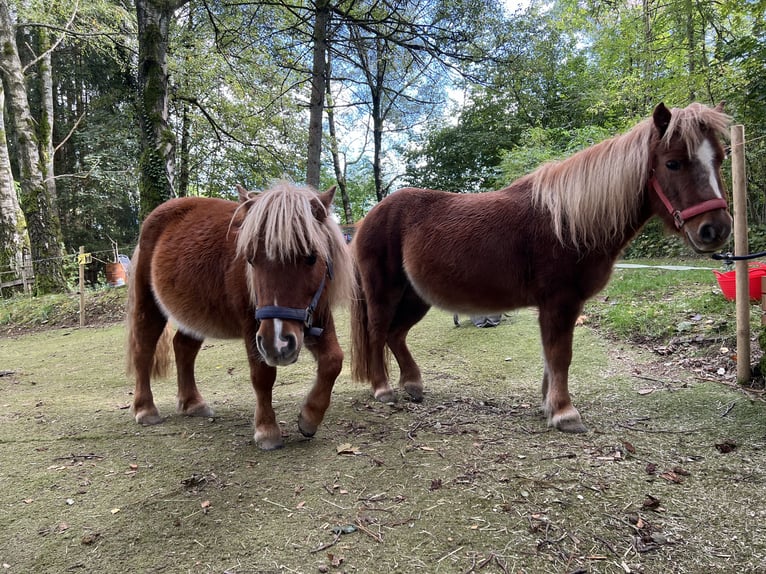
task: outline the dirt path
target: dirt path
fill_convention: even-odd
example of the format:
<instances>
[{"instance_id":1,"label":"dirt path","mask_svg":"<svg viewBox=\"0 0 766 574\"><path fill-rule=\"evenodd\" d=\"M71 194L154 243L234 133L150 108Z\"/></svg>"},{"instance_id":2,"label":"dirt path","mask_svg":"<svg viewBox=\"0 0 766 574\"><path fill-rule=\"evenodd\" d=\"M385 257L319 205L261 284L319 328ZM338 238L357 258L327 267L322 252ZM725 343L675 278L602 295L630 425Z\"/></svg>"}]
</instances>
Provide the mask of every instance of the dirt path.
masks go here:
<instances>
[{"instance_id":1,"label":"dirt path","mask_svg":"<svg viewBox=\"0 0 766 574\"><path fill-rule=\"evenodd\" d=\"M427 379L426 401L385 406L372 400L367 389L352 384L344 370L326 420L313 440L302 439L295 425L298 407L314 373L309 357L279 373L275 407L287 437L284 450L260 453L251 442L253 398L241 343L213 341L205 345L198 364L199 387L218 412L215 419L183 419L173 414L173 381L154 384L158 405L169 418L159 427L137 427L128 412L131 385L122 374L122 328L66 329L0 341L0 384L0 562L5 572L371 572L609 572L766 572L766 416L764 404L718 383L698 379L693 371L662 372L655 358L578 328L572 376L573 398L591 432L574 436L548 430L539 412L540 347L533 314L524 311L494 329L454 328L450 314L432 312L410 337Z\"/></svg>"}]
</instances>

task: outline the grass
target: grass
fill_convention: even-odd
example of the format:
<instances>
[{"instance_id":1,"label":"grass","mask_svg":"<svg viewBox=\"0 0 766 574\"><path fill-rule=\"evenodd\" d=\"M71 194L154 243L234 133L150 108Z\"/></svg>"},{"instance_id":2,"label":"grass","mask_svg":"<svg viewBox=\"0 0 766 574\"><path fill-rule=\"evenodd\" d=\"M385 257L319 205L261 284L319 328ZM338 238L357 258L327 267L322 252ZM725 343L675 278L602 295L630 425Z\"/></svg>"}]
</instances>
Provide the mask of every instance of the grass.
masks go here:
<instances>
[{"instance_id":1,"label":"grass","mask_svg":"<svg viewBox=\"0 0 766 574\"><path fill-rule=\"evenodd\" d=\"M154 383L155 399L168 420L156 427L138 427L127 410L132 388L122 373L124 332L122 326L59 329L0 339L1 368L13 372L0 378L0 524L0 560L6 572L229 572L491 572L554 573L569 572L748 572L766 569L766 542L757 532L766 515L766 426L763 405L728 387L684 371L667 374L655 356L625 343L606 340L590 328L577 328L570 386L590 433L572 436L549 430L537 409L542 365L534 310L517 312L494 329L454 328L450 314L433 310L413 331L411 341L426 378L426 399L421 405L402 400L392 407L372 401L369 390L350 382L347 364L337 384L329 413L314 440L301 438L294 421L314 372L308 356L279 373L274 404L287 438L284 450L260 453L251 441L253 398L241 341L207 341L198 360L199 387L217 411L215 419L186 419L174 414L174 382ZM338 316L343 348L347 348L348 315ZM737 447L725 454L715 446L729 441Z\"/></svg>"},{"instance_id":2,"label":"grass","mask_svg":"<svg viewBox=\"0 0 766 574\"><path fill-rule=\"evenodd\" d=\"M724 298L711 269L679 271L656 268L621 269L617 268L605 290L586 305L586 314L600 330L613 337L638 342L648 342L662 345L679 336L691 341L696 339L699 344L716 342L733 344L736 340L735 303ZM760 323L760 307L752 306L751 323L754 330ZM715 264L705 260L691 260L686 265L714 268ZM630 261L650 265L679 265L678 261L652 261Z\"/></svg>"},{"instance_id":3,"label":"grass","mask_svg":"<svg viewBox=\"0 0 766 574\"><path fill-rule=\"evenodd\" d=\"M79 325L80 309L80 297L78 293L48 295L34 298L20 295L9 298L0 298L0 330L10 334L60 327ZM126 289L98 288L86 290L84 299L85 303L84 315L86 324L118 322L122 320L127 293Z\"/></svg>"}]
</instances>

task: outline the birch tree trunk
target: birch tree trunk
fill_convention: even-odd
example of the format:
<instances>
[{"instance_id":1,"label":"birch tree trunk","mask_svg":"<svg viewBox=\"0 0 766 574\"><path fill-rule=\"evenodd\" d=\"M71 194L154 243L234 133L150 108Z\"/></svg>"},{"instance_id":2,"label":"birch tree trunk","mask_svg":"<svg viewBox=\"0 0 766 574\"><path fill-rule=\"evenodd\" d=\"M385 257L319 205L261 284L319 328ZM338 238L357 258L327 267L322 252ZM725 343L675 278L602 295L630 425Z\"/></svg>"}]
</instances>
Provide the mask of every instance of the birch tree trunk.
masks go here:
<instances>
[{"instance_id":1,"label":"birch tree trunk","mask_svg":"<svg viewBox=\"0 0 766 574\"><path fill-rule=\"evenodd\" d=\"M38 294L66 291L67 286L63 271L60 224L52 208L50 195L44 181L42 164L37 142L35 126L30 109L22 68L15 39L15 28L10 16L7 0L0 0L0 65L7 104L7 108L17 147L21 190L20 203L27 222L35 275L35 289Z\"/></svg>"},{"instance_id":2,"label":"birch tree trunk","mask_svg":"<svg viewBox=\"0 0 766 574\"><path fill-rule=\"evenodd\" d=\"M43 55L38 65L40 77L40 84L42 99L42 107L39 125L40 152L42 157L42 162L44 182L50 198L52 212L57 216L59 216L54 165L54 151L53 138L54 116L52 68L50 45L45 29L41 28L38 30L40 49Z\"/></svg>"},{"instance_id":3,"label":"birch tree trunk","mask_svg":"<svg viewBox=\"0 0 766 574\"><path fill-rule=\"evenodd\" d=\"M28 249L28 238L26 234L26 225L24 216L20 206L14 183L8 151L6 134L4 128L4 107L5 99L4 92L0 84L0 272L10 271L10 273L0 273L0 283L20 277L24 258L24 251Z\"/></svg>"}]
</instances>

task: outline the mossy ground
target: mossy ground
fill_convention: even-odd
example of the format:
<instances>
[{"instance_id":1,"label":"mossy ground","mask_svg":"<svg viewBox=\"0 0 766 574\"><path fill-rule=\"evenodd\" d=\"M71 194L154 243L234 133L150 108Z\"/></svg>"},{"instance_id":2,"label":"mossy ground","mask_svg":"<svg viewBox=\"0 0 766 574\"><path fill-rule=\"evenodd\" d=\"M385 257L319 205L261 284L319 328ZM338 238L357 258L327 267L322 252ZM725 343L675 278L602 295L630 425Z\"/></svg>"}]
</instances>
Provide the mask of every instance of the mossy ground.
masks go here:
<instances>
[{"instance_id":1,"label":"mossy ground","mask_svg":"<svg viewBox=\"0 0 766 574\"><path fill-rule=\"evenodd\" d=\"M309 355L279 373L274 402L287 439L284 450L261 453L252 442L253 395L240 341L207 341L197 362L200 389L217 411L214 419L187 419L174 414L174 380L154 383L156 401L167 420L157 427L138 427L128 411L133 384L124 377L123 327L66 328L0 340L0 562L5 572L228 572L490 572L539 573L608 572L766 572L766 406L734 389L683 371L653 377L656 358L629 345L606 341L586 327L577 328L570 389L590 433L570 436L548 429L539 412L541 353L534 311L517 312L494 329L455 328L450 315L433 310L412 332L411 342L426 378L425 402L415 405L402 397L394 407L375 402L366 387L351 383L347 365L334 390L333 403L315 439L304 439L295 427L299 406L314 375ZM341 336L348 331L348 315L339 315Z\"/></svg>"}]
</instances>

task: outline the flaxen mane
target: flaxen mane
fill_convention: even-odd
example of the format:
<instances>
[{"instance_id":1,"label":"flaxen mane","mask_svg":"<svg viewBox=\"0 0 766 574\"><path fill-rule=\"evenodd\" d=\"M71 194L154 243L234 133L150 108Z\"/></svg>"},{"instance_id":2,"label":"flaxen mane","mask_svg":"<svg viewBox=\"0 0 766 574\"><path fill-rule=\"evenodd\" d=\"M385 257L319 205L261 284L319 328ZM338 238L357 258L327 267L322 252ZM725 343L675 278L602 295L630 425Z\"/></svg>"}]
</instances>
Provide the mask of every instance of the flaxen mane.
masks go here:
<instances>
[{"instance_id":1,"label":"flaxen mane","mask_svg":"<svg viewBox=\"0 0 766 574\"><path fill-rule=\"evenodd\" d=\"M243 257L248 253L255 253L261 244L269 260L286 261L314 253L322 259L332 261L333 269L333 278L327 285L329 301L331 305L349 301L353 290L353 269L350 254L340 228L317 199L316 191L283 181L275 184L272 188L252 196L245 206L247 210L240 228L237 241L237 255ZM322 210L319 217L315 216L316 210Z\"/></svg>"},{"instance_id":2,"label":"flaxen mane","mask_svg":"<svg viewBox=\"0 0 766 574\"><path fill-rule=\"evenodd\" d=\"M533 201L550 213L555 234L562 243L568 243L576 247L592 248L611 239L617 231L624 229L635 215L650 174L649 158L653 119L647 118L625 134L612 138L580 152L563 161L547 163L525 178L532 185ZM684 141L690 154L695 152L705 135L703 129L711 130L721 137L727 137L731 117L718 110L696 103L684 108L673 108L670 123L660 143L668 142L676 135Z\"/></svg>"}]
</instances>

